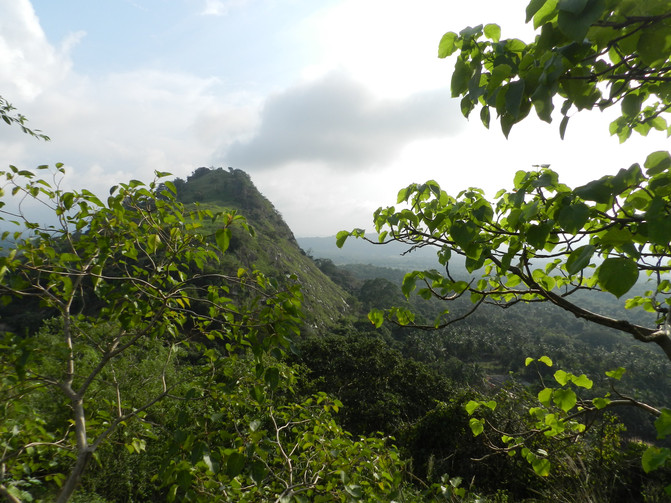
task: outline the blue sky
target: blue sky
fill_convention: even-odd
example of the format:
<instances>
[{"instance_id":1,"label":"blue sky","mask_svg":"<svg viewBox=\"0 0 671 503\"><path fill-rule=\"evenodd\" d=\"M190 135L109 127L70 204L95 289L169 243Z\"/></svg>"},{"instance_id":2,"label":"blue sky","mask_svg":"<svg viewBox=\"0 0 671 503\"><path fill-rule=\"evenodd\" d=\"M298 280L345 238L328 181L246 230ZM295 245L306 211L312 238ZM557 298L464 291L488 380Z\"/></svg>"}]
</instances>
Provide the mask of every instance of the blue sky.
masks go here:
<instances>
[{"instance_id":1,"label":"blue sky","mask_svg":"<svg viewBox=\"0 0 671 503\"><path fill-rule=\"evenodd\" d=\"M52 141L43 145L11 128L0 129L0 165L14 164L26 169L45 163L65 162L69 172L64 185L104 192L113 184L133 178L150 180L154 170L167 171L184 178L199 166L232 166L247 171L263 194L273 202L297 236L323 236L354 227L371 228L372 213L377 207L393 204L398 190L410 183L434 179L454 194L471 185L493 192L510 185L515 171L550 162L568 184L583 183L645 159L647 152L669 147L664 137L636 138L621 146L607 134L608 118L594 112L572 118L565 142L560 142L556 124L547 126L534 118L515 128L507 142L497 127L488 132L476 119L464 120L448 93L452 62L437 60L437 44L444 32L479 23L499 22L506 37L530 38L532 29L523 23L525 1L361 0L0 0L0 93L30 118L30 125L50 134Z\"/></svg>"}]
</instances>

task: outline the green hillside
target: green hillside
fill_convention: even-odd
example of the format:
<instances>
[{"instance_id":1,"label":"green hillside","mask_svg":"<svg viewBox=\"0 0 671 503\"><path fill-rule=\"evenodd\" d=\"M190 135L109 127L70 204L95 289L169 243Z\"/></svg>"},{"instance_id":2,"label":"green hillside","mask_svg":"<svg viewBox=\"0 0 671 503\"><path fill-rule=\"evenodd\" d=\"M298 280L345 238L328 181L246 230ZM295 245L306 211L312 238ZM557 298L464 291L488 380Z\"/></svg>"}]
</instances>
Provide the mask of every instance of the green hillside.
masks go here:
<instances>
[{"instance_id":1,"label":"green hillside","mask_svg":"<svg viewBox=\"0 0 671 503\"><path fill-rule=\"evenodd\" d=\"M308 333L332 326L348 309L348 294L321 271L299 246L292 232L270 201L263 196L254 185L249 175L242 170L200 167L184 181L178 178L174 181L178 199L185 204L195 204L214 212L235 210L246 218L256 234L251 235L241 228L232 229L233 233L228 251L222 263L231 273L241 266L250 269L257 269L267 275L282 281L294 274L300 284L304 299L305 328Z\"/></svg>"}]
</instances>

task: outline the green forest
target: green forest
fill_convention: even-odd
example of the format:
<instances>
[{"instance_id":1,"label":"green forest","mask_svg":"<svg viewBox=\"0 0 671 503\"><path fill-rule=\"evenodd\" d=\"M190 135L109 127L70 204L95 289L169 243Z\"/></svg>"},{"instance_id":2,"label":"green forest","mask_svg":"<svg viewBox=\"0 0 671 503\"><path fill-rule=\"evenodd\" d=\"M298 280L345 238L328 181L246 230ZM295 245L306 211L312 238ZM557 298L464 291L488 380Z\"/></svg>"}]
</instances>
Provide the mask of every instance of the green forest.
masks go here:
<instances>
[{"instance_id":1,"label":"green forest","mask_svg":"<svg viewBox=\"0 0 671 503\"><path fill-rule=\"evenodd\" d=\"M326 257L299 243L278 212L242 169L199 167L184 180L157 170L155 180L118 183L103 197L85 189L63 190L64 164L0 170L0 231L0 499L10 502L351 502L671 502L671 153L657 150L633 165L579 187L568 187L548 165L521 172L492 199L475 187L450 195L434 180L401 188L394 206L381 206L373 216L373 229L342 230L332 240L344 253ZM498 122L505 136L532 113L550 123L556 105L561 112L558 134L563 137L573 114L594 109L618 112L609 129L623 143L632 135L671 134L671 13L667 0L531 0L525 16L538 33L532 42L501 38L501 27L490 23L444 34L437 55L455 62L450 88L465 117L477 116L487 128ZM5 123L40 141L51 141L2 97L0 112ZM354 242L372 250L367 258L345 259ZM35 206L49 214L46 223L33 216Z\"/></svg>"}]
</instances>

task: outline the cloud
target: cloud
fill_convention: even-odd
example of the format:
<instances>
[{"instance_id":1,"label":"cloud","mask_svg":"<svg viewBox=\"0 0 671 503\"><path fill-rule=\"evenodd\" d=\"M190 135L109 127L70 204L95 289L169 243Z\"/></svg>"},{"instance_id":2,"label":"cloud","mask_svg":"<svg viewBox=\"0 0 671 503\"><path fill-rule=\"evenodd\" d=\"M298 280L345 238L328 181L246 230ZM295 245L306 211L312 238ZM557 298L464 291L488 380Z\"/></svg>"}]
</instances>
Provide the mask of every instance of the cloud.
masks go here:
<instances>
[{"instance_id":1,"label":"cloud","mask_svg":"<svg viewBox=\"0 0 671 503\"><path fill-rule=\"evenodd\" d=\"M154 170L169 171L181 176L191 171L209 157L214 145L200 143L195 126L199 118L213 107L216 102L213 92L219 82L215 79L151 70L137 70L92 78L71 74L63 84L45 91L35 102L38 107L30 117L30 123L38 125L53 138L51 143L35 145L35 152L40 152L52 159L65 162L75 176L72 183L86 183L88 189L103 189L117 177L117 181L130 178L151 179Z\"/></svg>"},{"instance_id":2,"label":"cloud","mask_svg":"<svg viewBox=\"0 0 671 503\"><path fill-rule=\"evenodd\" d=\"M51 142L40 142L21 133L20 129L0 124L0 167L12 164L28 169L40 164L66 163L67 173L64 187L84 187L103 194L113 184L133 178L151 181L154 170L169 171L182 178L198 166L210 165L213 153L224 137L241 138L254 130L258 102L246 92L230 93L219 78L150 68L140 68L123 71L83 73L73 66L68 52L82 38L82 33L71 33L55 44L48 41L30 3L24 0L0 3L0 93L29 118L28 126L41 130L52 138ZM210 128L216 129L218 136Z\"/></svg>"},{"instance_id":3,"label":"cloud","mask_svg":"<svg viewBox=\"0 0 671 503\"><path fill-rule=\"evenodd\" d=\"M0 84L4 96L8 99L34 100L45 88L61 80L68 74L72 65L69 55L70 50L83 37L83 32L69 35L62 43L60 50L56 49L48 42L33 8L29 0L13 0L9 2L0 2Z\"/></svg>"},{"instance_id":4,"label":"cloud","mask_svg":"<svg viewBox=\"0 0 671 503\"><path fill-rule=\"evenodd\" d=\"M221 150L222 156L228 164L243 169L266 169L298 162L312 162L349 170L358 170L391 162L409 142L420 139L442 137L456 133L463 123L458 118L455 105L450 101L447 89L416 93L401 99L378 99L362 85L340 73L332 73L316 81L298 85L269 98L262 109L257 134L245 141L239 140Z\"/></svg>"}]
</instances>

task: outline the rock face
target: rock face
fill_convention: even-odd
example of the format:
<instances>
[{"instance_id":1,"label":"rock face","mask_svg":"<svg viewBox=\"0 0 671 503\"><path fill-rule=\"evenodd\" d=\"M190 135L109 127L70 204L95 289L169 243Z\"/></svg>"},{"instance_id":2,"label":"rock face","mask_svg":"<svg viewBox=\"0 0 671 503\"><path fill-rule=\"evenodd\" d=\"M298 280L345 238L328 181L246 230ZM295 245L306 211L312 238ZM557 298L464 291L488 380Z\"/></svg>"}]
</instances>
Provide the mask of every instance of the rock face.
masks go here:
<instances>
[{"instance_id":1,"label":"rock face","mask_svg":"<svg viewBox=\"0 0 671 503\"><path fill-rule=\"evenodd\" d=\"M213 211L236 210L245 217L256 233L253 237L241 228L234 229L230 244L223 263L225 268L235 271L239 267L254 268L280 281L293 274L298 278L304 296L305 330L309 332L318 332L334 324L349 307L347 302L348 294L318 269L314 262L299 246L292 232L270 201L263 196L254 185L249 175L241 170L229 168L199 168L185 180L174 179L178 199L185 204L198 204Z\"/></svg>"}]
</instances>

